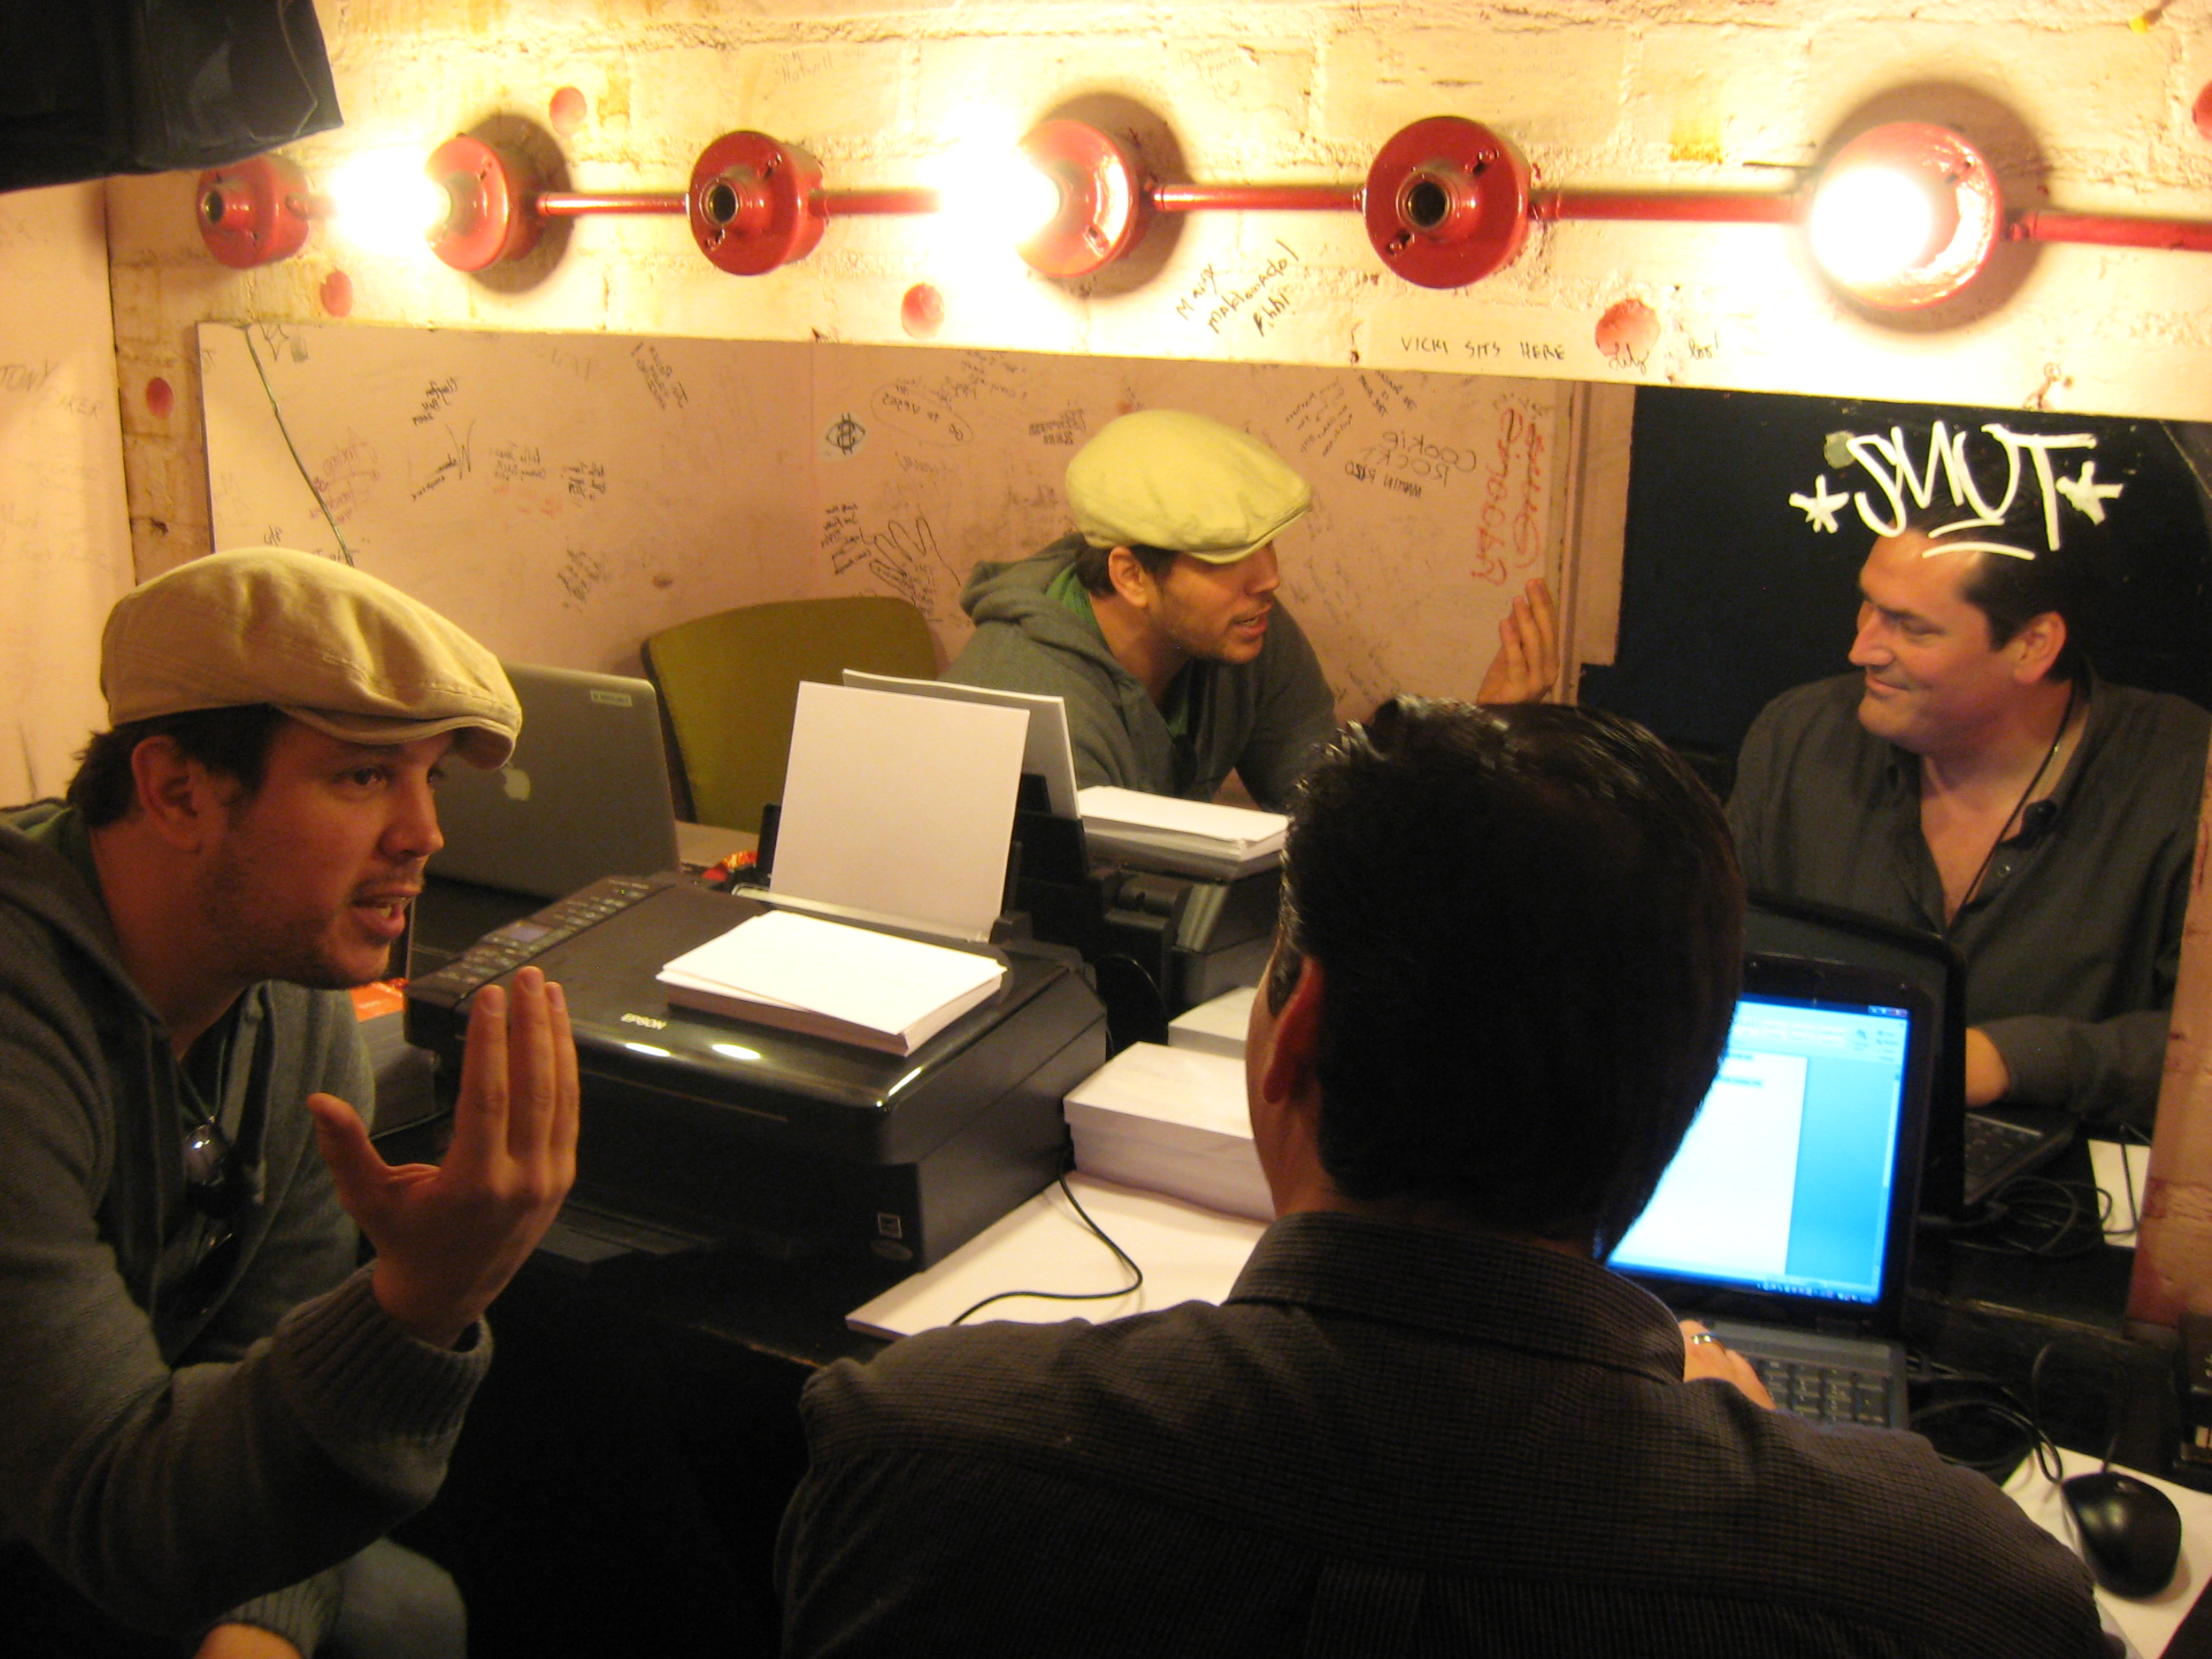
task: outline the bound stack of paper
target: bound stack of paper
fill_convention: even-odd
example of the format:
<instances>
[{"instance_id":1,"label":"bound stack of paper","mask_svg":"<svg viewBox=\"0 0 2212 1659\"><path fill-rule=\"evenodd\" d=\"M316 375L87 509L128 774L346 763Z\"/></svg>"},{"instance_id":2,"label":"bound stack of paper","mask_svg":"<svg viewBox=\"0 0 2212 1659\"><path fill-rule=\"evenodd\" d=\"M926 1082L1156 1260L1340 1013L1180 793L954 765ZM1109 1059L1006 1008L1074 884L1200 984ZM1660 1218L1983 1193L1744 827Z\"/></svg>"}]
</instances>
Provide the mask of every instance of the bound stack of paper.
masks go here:
<instances>
[{"instance_id":1,"label":"bound stack of paper","mask_svg":"<svg viewBox=\"0 0 2212 1659\"><path fill-rule=\"evenodd\" d=\"M1005 979L1005 966L996 958L787 912L773 912L757 916L668 963L658 976L671 1003L904 1055L996 993Z\"/></svg>"},{"instance_id":2,"label":"bound stack of paper","mask_svg":"<svg viewBox=\"0 0 2212 1659\"><path fill-rule=\"evenodd\" d=\"M1065 1097L1065 1108L1079 1170L1109 1181L1178 1197L1217 1211L1266 1221L1273 1218L1273 1206L1252 1141L1242 1061L1222 1055L1138 1042L1124 1049Z\"/></svg>"},{"instance_id":3,"label":"bound stack of paper","mask_svg":"<svg viewBox=\"0 0 2212 1659\"><path fill-rule=\"evenodd\" d=\"M1284 815L1145 793L1108 786L1094 786L1079 791L1079 802L1091 852L1158 869L1232 878L1278 863L1288 820Z\"/></svg>"},{"instance_id":4,"label":"bound stack of paper","mask_svg":"<svg viewBox=\"0 0 2212 1659\"><path fill-rule=\"evenodd\" d=\"M1241 1061L1246 1050L1249 1022L1256 988L1245 987L1233 989L1184 1012L1170 1022L1168 1035L1170 1047L1223 1055Z\"/></svg>"}]
</instances>

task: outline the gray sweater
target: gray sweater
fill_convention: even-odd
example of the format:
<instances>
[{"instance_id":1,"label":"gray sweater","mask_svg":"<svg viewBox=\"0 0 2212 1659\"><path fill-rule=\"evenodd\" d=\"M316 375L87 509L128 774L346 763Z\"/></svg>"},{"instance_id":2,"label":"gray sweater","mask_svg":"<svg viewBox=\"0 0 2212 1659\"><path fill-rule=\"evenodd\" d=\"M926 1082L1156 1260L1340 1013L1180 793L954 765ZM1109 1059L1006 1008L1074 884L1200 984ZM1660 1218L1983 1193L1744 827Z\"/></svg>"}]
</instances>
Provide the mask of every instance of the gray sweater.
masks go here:
<instances>
[{"instance_id":1,"label":"gray sweater","mask_svg":"<svg viewBox=\"0 0 2212 1659\"><path fill-rule=\"evenodd\" d=\"M225 1618L265 1626L311 1653L335 1613L335 1566L431 1498L489 1352L483 1330L464 1352L420 1344L382 1312L356 1262L356 1231L337 1202L302 1102L319 1089L368 1107L370 1081L349 998L273 982L254 987L240 1001L216 1109L261 1194L240 1221L236 1259L212 1284L194 1267L209 1225L188 1203L181 1146L190 1120L164 1025L125 975L103 904L73 861L52 848L64 810L45 804L0 817L0 1538L24 1540L59 1574L118 1620L150 1630L187 1634Z\"/></svg>"},{"instance_id":2,"label":"gray sweater","mask_svg":"<svg viewBox=\"0 0 2212 1659\"><path fill-rule=\"evenodd\" d=\"M966 684L1064 697L1079 787L1106 785L1194 799L1211 799L1233 769L1261 805L1279 810L1313 757L1334 732L1334 702L1313 651L1286 606L1275 606L1260 655L1248 665L1194 661L1186 670L1191 717L1188 736L1176 738L1142 683L1113 658L1100 634L1047 591L1073 561L1080 538L1071 536L1017 563L979 562L962 593L962 604L976 624L975 633L944 678Z\"/></svg>"}]
</instances>

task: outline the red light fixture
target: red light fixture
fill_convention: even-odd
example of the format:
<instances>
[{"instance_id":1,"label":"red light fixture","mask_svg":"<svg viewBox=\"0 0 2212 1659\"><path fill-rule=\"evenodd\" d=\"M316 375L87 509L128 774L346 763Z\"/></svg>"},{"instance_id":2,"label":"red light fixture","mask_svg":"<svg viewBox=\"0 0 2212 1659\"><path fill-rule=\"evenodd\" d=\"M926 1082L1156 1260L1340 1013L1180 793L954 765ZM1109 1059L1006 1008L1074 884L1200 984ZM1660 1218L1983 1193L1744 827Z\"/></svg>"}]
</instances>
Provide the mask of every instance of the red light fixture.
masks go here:
<instances>
[{"instance_id":1,"label":"red light fixture","mask_svg":"<svg viewBox=\"0 0 2212 1659\"><path fill-rule=\"evenodd\" d=\"M295 164L276 155L262 155L200 173L196 189L200 234L211 257L234 269L251 268L286 258L304 246L313 218L326 213L326 206L310 193L305 173Z\"/></svg>"},{"instance_id":2,"label":"red light fixture","mask_svg":"<svg viewBox=\"0 0 2212 1659\"><path fill-rule=\"evenodd\" d=\"M708 147L695 164L686 199L690 228L696 245L719 269L735 274L757 276L804 257L818 243L826 222L820 165L805 151L753 131L726 133Z\"/></svg>"},{"instance_id":3,"label":"red light fixture","mask_svg":"<svg viewBox=\"0 0 2212 1659\"><path fill-rule=\"evenodd\" d=\"M1133 154L1104 132L1079 122L1062 119L1046 122L1023 136L1018 150L1056 189L1060 204L1048 222L1018 246L1022 258L1042 275L1062 280L1090 276L1121 257L1139 241L1149 220L1151 185Z\"/></svg>"},{"instance_id":4,"label":"red light fixture","mask_svg":"<svg viewBox=\"0 0 2212 1659\"><path fill-rule=\"evenodd\" d=\"M430 247L441 261L459 270L473 271L528 253L543 228L541 218L529 209L536 183L524 167L477 138L459 134L434 149L425 165L428 176L446 191L450 204L445 220L429 234Z\"/></svg>"},{"instance_id":5,"label":"red light fixture","mask_svg":"<svg viewBox=\"0 0 2212 1659\"><path fill-rule=\"evenodd\" d=\"M1407 281L1431 289L1454 288L1478 281L1511 264L1523 245L1529 221L1529 172L1521 157L1503 138L1480 123L1454 116L1418 121L1398 132L1380 149L1369 172L1362 204L1370 243L1389 268Z\"/></svg>"}]
</instances>

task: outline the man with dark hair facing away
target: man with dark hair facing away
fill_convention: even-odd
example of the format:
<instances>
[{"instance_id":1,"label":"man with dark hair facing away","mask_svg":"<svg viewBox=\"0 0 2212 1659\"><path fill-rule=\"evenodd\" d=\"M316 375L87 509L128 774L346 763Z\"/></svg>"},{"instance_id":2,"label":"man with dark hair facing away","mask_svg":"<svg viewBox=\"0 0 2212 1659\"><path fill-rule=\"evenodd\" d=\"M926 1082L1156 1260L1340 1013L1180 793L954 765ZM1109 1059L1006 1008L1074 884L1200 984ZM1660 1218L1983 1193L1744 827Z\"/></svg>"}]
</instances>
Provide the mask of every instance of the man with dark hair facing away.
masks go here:
<instances>
[{"instance_id":1,"label":"man with dark hair facing away","mask_svg":"<svg viewBox=\"0 0 2212 1659\"><path fill-rule=\"evenodd\" d=\"M1909 512L1896 534L1877 538L1863 568L1852 673L1796 688L1766 707L1746 736L1728 811L1751 890L1842 907L1947 937L1966 963L1965 1100L2067 1107L2103 1125L2152 1125L2165 1054L2212 720L2188 701L2100 680L2087 651L2104 537L2088 520L2069 514L2055 545L2039 492L2023 486L1996 521L1941 501Z\"/></svg>"},{"instance_id":2,"label":"man with dark hair facing away","mask_svg":"<svg viewBox=\"0 0 2212 1659\"><path fill-rule=\"evenodd\" d=\"M0 815L0 1646L19 1658L196 1652L204 1659L329 1654L459 1659L463 1620L450 1579L380 1535L431 1498L490 1351L479 1316L549 1226L573 1177L578 1081L562 996L532 969L475 997L449 1153L441 1165L387 1166L367 1137L371 1081L348 988L380 978L439 836L431 790L446 763L497 764L512 750L520 713L495 658L449 622L365 572L269 547L192 561L125 594L107 619L100 665L112 729L94 737L64 804L46 802ZM356 1272L362 1233L376 1259Z\"/></svg>"},{"instance_id":3,"label":"man with dark hair facing away","mask_svg":"<svg viewBox=\"0 0 2212 1659\"><path fill-rule=\"evenodd\" d=\"M1306 778L1292 814L1275 952L1249 1027L1246 1084L1255 1140L1278 1212L1229 1296L1094 1325L996 1323L930 1332L821 1373L802 1402L812 1459L779 1540L787 1654L1323 1655L1599 1654L2026 1659L2106 1654L2085 1571L1984 1478L1947 1467L1914 1435L1820 1428L1772 1411L1749 1364L1601 1264L1646 1203L1710 1086L1729 1030L1740 973L1742 894L1718 804L1656 739L1617 716L1540 705L1486 708L1399 702L1339 741Z\"/></svg>"}]
</instances>

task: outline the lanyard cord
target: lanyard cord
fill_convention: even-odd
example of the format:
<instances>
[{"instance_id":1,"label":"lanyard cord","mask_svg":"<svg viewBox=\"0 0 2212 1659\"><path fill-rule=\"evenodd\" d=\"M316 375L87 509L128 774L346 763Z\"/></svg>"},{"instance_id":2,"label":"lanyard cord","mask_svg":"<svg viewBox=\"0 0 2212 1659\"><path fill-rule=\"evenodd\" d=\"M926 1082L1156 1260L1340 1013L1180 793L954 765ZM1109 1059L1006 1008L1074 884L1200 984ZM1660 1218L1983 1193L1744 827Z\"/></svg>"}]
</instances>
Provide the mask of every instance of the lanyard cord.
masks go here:
<instances>
[{"instance_id":1,"label":"lanyard cord","mask_svg":"<svg viewBox=\"0 0 2212 1659\"><path fill-rule=\"evenodd\" d=\"M2040 781L2051 765L2070 726L2077 702L2078 681L2069 681L2067 701L2059 726L2049 747L2012 811L2003 822L1950 919L1954 925L1971 905L2014 820L2021 817Z\"/></svg>"}]
</instances>

